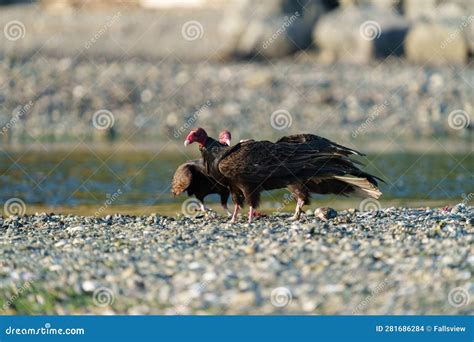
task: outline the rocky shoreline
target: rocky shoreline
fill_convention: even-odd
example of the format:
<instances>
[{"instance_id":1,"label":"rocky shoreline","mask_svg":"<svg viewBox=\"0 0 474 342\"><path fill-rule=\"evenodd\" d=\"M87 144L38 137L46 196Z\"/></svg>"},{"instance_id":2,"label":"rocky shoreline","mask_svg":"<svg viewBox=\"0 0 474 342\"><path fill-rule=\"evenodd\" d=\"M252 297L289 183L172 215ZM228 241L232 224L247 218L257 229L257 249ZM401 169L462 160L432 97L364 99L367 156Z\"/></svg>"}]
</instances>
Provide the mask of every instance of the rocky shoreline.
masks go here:
<instances>
[{"instance_id":1,"label":"rocky shoreline","mask_svg":"<svg viewBox=\"0 0 474 342\"><path fill-rule=\"evenodd\" d=\"M0 218L0 297L2 314L64 313L130 314L472 314L474 224L474 207L461 204L452 209L410 208L390 208L364 212L345 210L326 220L308 214L299 222L290 222L288 213L259 218L250 227L243 218L236 225L230 225L224 217L180 217L111 215L99 218L67 215L41 214Z\"/></svg>"},{"instance_id":2,"label":"rocky shoreline","mask_svg":"<svg viewBox=\"0 0 474 342\"><path fill-rule=\"evenodd\" d=\"M424 139L454 139L463 144L471 144L473 132L470 115L472 108L472 87L461 78L472 78L474 69L468 67L462 71L454 67L425 68L388 61L381 65L356 66L352 65L324 66L305 59L296 61L282 60L271 63L212 63L186 64L173 61L119 60L102 61L93 64L83 59L44 57L23 60L7 57L0 66L0 80L2 91L0 115L0 143L5 146L38 141L45 143L111 142L115 141L146 142L154 141L161 144L160 149L182 147L182 135L192 127L203 126L211 132L218 132L224 127L231 130L236 141L249 138L274 139L291 133L306 132L320 134L342 143L357 146L374 139L384 141L388 149L403 141Z\"/></svg>"}]
</instances>

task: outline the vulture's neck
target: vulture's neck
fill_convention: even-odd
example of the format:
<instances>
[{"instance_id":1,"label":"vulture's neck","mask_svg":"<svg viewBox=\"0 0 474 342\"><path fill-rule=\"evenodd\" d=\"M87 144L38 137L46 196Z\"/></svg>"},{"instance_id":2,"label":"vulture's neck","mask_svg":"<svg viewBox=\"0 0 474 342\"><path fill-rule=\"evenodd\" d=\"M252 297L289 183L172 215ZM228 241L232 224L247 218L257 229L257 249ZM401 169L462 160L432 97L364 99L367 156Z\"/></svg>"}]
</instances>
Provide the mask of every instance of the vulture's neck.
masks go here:
<instances>
[{"instance_id":1,"label":"vulture's neck","mask_svg":"<svg viewBox=\"0 0 474 342\"><path fill-rule=\"evenodd\" d=\"M204 160L208 166L218 159L219 157L223 152L227 146L222 144L214 139L209 137L208 136L204 144L205 145L200 145L200 151L202 156Z\"/></svg>"}]
</instances>

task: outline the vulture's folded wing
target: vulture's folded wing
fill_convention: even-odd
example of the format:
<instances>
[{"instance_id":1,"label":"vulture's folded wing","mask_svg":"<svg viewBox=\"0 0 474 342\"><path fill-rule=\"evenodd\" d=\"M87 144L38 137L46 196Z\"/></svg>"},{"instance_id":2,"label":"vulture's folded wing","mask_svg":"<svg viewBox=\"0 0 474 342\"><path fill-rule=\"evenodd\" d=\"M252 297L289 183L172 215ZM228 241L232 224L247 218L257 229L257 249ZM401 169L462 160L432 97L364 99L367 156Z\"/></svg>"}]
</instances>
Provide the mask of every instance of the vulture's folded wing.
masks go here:
<instances>
[{"instance_id":1,"label":"vulture's folded wing","mask_svg":"<svg viewBox=\"0 0 474 342\"><path fill-rule=\"evenodd\" d=\"M219 169L222 174L231 179L235 177L255 183L260 183L270 178L286 179L294 179L298 177L307 177L311 175L325 174L335 167L326 168L325 165L330 160L336 157L329 153L319 153L310 146L303 144L279 143L278 144L267 141L254 141L235 145L234 147L230 149L219 159L218 164ZM338 162L344 164L351 162L345 160ZM344 158L338 157L339 160Z\"/></svg>"},{"instance_id":2,"label":"vulture's folded wing","mask_svg":"<svg viewBox=\"0 0 474 342\"><path fill-rule=\"evenodd\" d=\"M364 156L364 154L356 150L340 145L325 138L316 135L310 134L299 134L295 135L285 136L276 141L278 143L305 144L309 146L313 149L323 152L331 153L344 156L355 155Z\"/></svg>"}]
</instances>

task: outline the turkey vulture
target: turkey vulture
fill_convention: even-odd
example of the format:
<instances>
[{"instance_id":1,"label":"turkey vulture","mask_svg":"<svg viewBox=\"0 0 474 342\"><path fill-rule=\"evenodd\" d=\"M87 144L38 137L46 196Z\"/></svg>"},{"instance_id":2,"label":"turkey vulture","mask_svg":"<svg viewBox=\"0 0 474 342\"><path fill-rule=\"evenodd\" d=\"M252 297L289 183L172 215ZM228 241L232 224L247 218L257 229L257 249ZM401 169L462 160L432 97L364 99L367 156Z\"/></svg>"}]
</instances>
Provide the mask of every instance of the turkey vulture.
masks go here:
<instances>
[{"instance_id":1,"label":"turkey vulture","mask_svg":"<svg viewBox=\"0 0 474 342\"><path fill-rule=\"evenodd\" d=\"M348 158L330 153L318 151L313 144L284 142L274 143L267 141L250 141L239 143L232 147L223 144L208 136L204 129L199 128L191 130L184 143L186 146L197 141L203 158L207 173L218 182L223 185L228 186L235 204L236 204L231 222L235 221L241 202L238 195L242 194L249 205L249 224L252 220L253 211L259 204L261 191L282 188L292 184L298 184L316 176L344 176L354 169L358 170Z\"/></svg>"},{"instance_id":2,"label":"turkey vulture","mask_svg":"<svg viewBox=\"0 0 474 342\"><path fill-rule=\"evenodd\" d=\"M201 210L206 211L207 209L204 204L204 198L210 194L219 194L222 207L224 208L229 215L230 213L227 207L227 203L229 196L229 191L227 187L218 183L207 174L204 163L202 159L195 160L192 160L182 164L176 170L172 180L171 191L174 196L176 196L186 191L189 197L193 195L201 202ZM219 140L223 145L230 144L231 135L229 131L223 130L219 136Z\"/></svg>"},{"instance_id":3,"label":"turkey vulture","mask_svg":"<svg viewBox=\"0 0 474 342\"><path fill-rule=\"evenodd\" d=\"M325 194L352 195L364 198L379 198L382 194L377 187L377 180L384 181L378 177L374 176L362 171L354 165L356 162L352 160L352 165L346 165L346 167L336 174L323 174L288 186L289 190L294 194L297 199L297 203L293 219L298 219L301 214L302 206L310 203L310 193ZM362 153L335 143L327 139L311 134L297 134L299 135L285 136L278 140L277 143L305 144L319 151L319 153L331 155L335 158L342 158L349 161L348 156L352 155L365 156Z\"/></svg>"},{"instance_id":4,"label":"turkey vulture","mask_svg":"<svg viewBox=\"0 0 474 342\"><path fill-rule=\"evenodd\" d=\"M364 198L379 198L382 194L378 188L376 179L381 179L361 171L354 166L347 175L327 175L314 177L302 182L288 185L288 189L296 197L297 203L294 216L291 219L299 219L300 217L303 205L310 203L310 193L325 194L336 194L346 196L351 195ZM361 152L351 149L333 142L325 138L310 134L299 134L280 138L277 142L278 143L307 144L321 153L330 153L336 156L346 157L352 155L365 156ZM239 143L243 143L254 140L248 139L242 140Z\"/></svg>"}]
</instances>

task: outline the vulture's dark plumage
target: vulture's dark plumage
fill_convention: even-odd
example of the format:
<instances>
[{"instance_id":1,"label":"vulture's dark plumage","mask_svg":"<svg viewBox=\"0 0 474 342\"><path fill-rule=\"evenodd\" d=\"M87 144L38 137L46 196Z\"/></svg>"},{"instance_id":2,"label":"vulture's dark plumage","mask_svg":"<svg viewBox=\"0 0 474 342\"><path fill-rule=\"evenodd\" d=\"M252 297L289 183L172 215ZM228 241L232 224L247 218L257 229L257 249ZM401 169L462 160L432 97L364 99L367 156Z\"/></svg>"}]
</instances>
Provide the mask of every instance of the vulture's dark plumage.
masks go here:
<instances>
[{"instance_id":1,"label":"vulture's dark plumage","mask_svg":"<svg viewBox=\"0 0 474 342\"><path fill-rule=\"evenodd\" d=\"M306 180L297 182L288 186L289 190L294 194L297 200L297 204L293 218L298 219L304 204L309 204L310 198L310 193L325 194L351 195L364 198L379 198L382 194L377 187L377 181L382 179L362 171L354 164L358 163L347 158L352 155L364 156L364 154L353 149L348 148L316 135L308 134L300 134L283 137L277 141L277 143L302 144L306 145L317 151L322 156L326 155L328 163L342 166L332 173L320 172L313 177Z\"/></svg>"},{"instance_id":2,"label":"vulture's dark plumage","mask_svg":"<svg viewBox=\"0 0 474 342\"><path fill-rule=\"evenodd\" d=\"M219 183L228 187L231 192L233 200L236 205L232 218L234 222L239 209L239 195L242 194L249 205L249 222L251 222L254 208L258 207L261 191L286 187L290 185L299 185L314 177L344 177L349 174L364 177L371 176L358 169L350 159L346 157L348 149L336 144L329 144L321 138L315 139L305 142L281 141L277 143L266 141L246 141L231 147L224 145L209 137L202 128L191 130L185 141L185 145L198 141L207 173Z\"/></svg>"},{"instance_id":3,"label":"vulture's dark plumage","mask_svg":"<svg viewBox=\"0 0 474 342\"><path fill-rule=\"evenodd\" d=\"M227 203L229 196L229 191L227 187L218 183L210 177L207 174L204 163L202 159L194 160L181 164L177 169L173 177L171 189L172 194L176 196L186 191L189 196L195 196L201 203L201 210L205 211L204 198L210 194L219 194L222 207L228 212Z\"/></svg>"}]
</instances>

